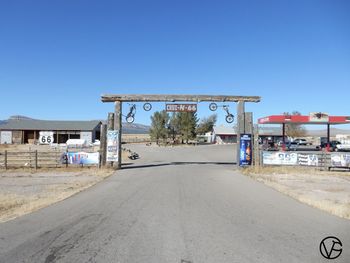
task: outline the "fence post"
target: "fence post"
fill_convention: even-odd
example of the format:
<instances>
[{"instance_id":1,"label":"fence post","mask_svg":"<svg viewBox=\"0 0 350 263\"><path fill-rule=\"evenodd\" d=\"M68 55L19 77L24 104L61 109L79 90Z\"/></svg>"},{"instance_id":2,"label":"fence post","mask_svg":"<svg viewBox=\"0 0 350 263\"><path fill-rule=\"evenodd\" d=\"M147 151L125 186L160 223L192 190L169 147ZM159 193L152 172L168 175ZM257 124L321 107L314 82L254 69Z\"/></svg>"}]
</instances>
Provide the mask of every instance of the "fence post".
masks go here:
<instances>
[{"instance_id":1,"label":"fence post","mask_svg":"<svg viewBox=\"0 0 350 263\"><path fill-rule=\"evenodd\" d=\"M38 166L38 150L35 150L35 170L37 170Z\"/></svg>"},{"instance_id":2,"label":"fence post","mask_svg":"<svg viewBox=\"0 0 350 263\"><path fill-rule=\"evenodd\" d=\"M5 150L5 154L4 159L5 170L7 170L8 166L7 168L7 154L8 154L7 150Z\"/></svg>"},{"instance_id":3,"label":"fence post","mask_svg":"<svg viewBox=\"0 0 350 263\"><path fill-rule=\"evenodd\" d=\"M253 160L254 166L260 166L260 160L259 143L259 138L258 125L254 125L253 132L254 130L253 141L253 152L254 152L253 156Z\"/></svg>"}]
</instances>

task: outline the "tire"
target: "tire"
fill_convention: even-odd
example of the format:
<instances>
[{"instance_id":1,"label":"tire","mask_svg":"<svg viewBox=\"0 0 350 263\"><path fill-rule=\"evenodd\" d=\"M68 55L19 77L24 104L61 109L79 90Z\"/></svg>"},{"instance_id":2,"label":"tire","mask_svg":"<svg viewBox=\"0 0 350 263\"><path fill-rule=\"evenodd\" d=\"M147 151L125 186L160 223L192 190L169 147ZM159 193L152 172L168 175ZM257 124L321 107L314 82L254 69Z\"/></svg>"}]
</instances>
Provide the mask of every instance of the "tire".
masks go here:
<instances>
[{"instance_id":1,"label":"tire","mask_svg":"<svg viewBox=\"0 0 350 263\"><path fill-rule=\"evenodd\" d=\"M133 123L134 121L134 116L128 116L127 115L126 120L128 123Z\"/></svg>"},{"instance_id":2,"label":"tire","mask_svg":"<svg viewBox=\"0 0 350 263\"><path fill-rule=\"evenodd\" d=\"M150 111L152 109L152 105L149 103L144 103L143 108L145 111Z\"/></svg>"},{"instance_id":3,"label":"tire","mask_svg":"<svg viewBox=\"0 0 350 263\"><path fill-rule=\"evenodd\" d=\"M216 111L218 106L217 105L216 103L210 103L209 105L209 109L212 111Z\"/></svg>"},{"instance_id":4,"label":"tire","mask_svg":"<svg viewBox=\"0 0 350 263\"><path fill-rule=\"evenodd\" d=\"M227 123L232 123L234 120L234 116L232 114L228 114L230 115L227 115L225 119Z\"/></svg>"}]
</instances>

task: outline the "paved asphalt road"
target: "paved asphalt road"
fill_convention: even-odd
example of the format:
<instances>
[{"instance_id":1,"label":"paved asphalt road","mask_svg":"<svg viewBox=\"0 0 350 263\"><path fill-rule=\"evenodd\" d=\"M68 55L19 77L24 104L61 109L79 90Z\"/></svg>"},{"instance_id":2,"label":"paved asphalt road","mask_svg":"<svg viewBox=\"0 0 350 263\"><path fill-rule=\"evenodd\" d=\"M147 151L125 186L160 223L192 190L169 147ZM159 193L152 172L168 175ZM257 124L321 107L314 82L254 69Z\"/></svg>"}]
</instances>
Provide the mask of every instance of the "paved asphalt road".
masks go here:
<instances>
[{"instance_id":1,"label":"paved asphalt road","mask_svg":"<svg viewBox=\"0 0 350 263\"><path fill-rule=\"evenodd\" d=\"M34 213L0 225L0 263L21 262L107 262L163 263L167 262L180 263L269 262L350 262L350 221L341 219L300 203L266 186L240 174L232 164L235 151L232 146L207 146L164 148L140 146L132 146L142 155L140 160L95 186L66 200ZM343 252L337 260L325 260L319 252L319 242L328 235L337 236L343 243Z\"/></svg>"}]
</instances>

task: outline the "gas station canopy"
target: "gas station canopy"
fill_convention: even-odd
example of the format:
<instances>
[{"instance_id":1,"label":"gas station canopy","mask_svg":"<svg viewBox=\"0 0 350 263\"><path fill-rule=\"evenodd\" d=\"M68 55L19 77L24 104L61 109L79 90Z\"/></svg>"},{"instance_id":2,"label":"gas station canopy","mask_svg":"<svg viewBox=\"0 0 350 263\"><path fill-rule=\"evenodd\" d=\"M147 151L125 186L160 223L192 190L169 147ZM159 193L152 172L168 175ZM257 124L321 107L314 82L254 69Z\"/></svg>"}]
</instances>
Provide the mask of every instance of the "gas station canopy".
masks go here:
<instances>
[{"instance_id":1,"label":"gas station canopy","mask_svg":"<svg viewBox=\"0 0 350 263\"><path fill-rule=\"evenodd\" d=\"M285 142L285 128L286 124L308 124L327 125L327 140L328 144L327 149L329 152L330 132L330 125L341 124L350 124L350 116L330 116L326 113L318 112L311 112L308 116L298 115L273 115L261 118L258 119L258 124L282 124L282 136L284 144Z\"/></svg>"},{"instance_id":2,"label":"gas station canopy","mask_svg":"<svg viewBox=\"0 0 350 263\"><path fill-rule=\"evenodd\" d=\"M258 119L258 123L261 124L286 124L290 123L299 124L328 124L332 125L337 124L350 124L350 116L329 116L328 114L318 112L320 113L310 113L310 115L302 116L304 115L273 115L261 118Z\"/></svg>"}]
</instances>

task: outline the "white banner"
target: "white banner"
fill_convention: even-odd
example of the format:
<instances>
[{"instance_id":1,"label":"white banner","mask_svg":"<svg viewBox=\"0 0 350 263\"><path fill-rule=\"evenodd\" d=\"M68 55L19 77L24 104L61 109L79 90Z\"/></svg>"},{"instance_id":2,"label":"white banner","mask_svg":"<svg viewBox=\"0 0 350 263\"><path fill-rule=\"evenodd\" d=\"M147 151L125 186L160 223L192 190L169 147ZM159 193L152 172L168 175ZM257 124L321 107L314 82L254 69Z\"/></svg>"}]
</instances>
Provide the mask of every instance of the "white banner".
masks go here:
<instances>
[{"instance_id":1,"label":"white banner","mask_svg":"<svg viewBox=\"0 0 350 263\"><path fill-rule=\"evenodd\" d=\"M281 152L270 152L264 151L263 154L263 164L278 165L297 165L298 163L297 153Z\"/></svg>"},{"instance_id":2,"label":"white banner","mask_svg":"<svg viewBox=\"0 0 350 263\"><path fill-rule=\"evenodd\" d=\"M331 163L333 167L350 167L350 154L346 154L332 153L331 156Z\"/></svg>"},{"instance_id":3,"label":"white banner","mask_svg":"<svg viewBox=\"0 0 350 263\"><path fill-rule=\"evenodd\" d=\"M298 156L298 163L299 165L314 166L318 166L318 156L315 154L305 154L299 153Z\"/></svg>"},{"instance_id":4,"label":"white banner","mask_svg":"<svg viewBox=\"0 0 350 263\"><path fill-rule=\"evenodd\" d=\"M107 155L106 157L107 161L118 161L118 131L114 130L110 130L112 131L107 131Z\"/></svg>"}]
</instances>

